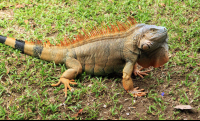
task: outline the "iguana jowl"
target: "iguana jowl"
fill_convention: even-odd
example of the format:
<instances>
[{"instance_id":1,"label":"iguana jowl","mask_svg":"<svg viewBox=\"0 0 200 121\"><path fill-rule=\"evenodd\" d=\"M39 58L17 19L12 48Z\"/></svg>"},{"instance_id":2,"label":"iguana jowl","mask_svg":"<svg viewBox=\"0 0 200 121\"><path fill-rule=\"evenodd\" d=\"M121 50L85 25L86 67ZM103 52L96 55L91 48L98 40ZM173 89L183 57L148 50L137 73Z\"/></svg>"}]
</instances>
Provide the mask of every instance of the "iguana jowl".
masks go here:
<instances>
[{"instance_id":1,"label":"iguana jowl","mask_svg":"<svg viewBox=\"0 0 200 121\"><path fill-rule=\"evenodd\" d=\"M131 78L132 72L136 75L146 75L146 72L140 72L136 67L136 62L143 67L146 68L150 66L158 67L162 65L168 61L167 29L164 27L152 25L141 24L137 24L133 18L129 18L128 26L127 24L118 23L118 26L107 27L106 29L96 30L89 33L85 33L85 35L78 35L76 40L71 43L64 42L58 46L50 46L47 44L38 44L31 42L23 41L7 37L0 36L0 42L20 50L24 53L34 56L44 60L50 61L54 61L56 64L61 63L65 63L67 68L60 78L58 84L52 84L52 86L59 86L62 82L65 87L65 98L67 95L67 88L71 89L70 84L75 84L74 79L77 75L82 73L84 70L87 74L98 75L104 75L116 72L123 72L122 80L123 86L126 91L133 94L135 96L142 96L146 94L143 90L139 90L133 87L133 82Z\"/></svg>"}]
</instances>

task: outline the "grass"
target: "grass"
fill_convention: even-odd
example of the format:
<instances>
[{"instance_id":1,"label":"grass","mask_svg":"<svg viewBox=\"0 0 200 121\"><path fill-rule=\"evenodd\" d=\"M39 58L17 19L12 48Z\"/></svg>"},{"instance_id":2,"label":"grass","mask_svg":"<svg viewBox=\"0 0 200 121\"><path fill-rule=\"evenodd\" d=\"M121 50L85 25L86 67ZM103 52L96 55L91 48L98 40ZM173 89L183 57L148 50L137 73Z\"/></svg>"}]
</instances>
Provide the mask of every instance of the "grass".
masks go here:
<instances>
[{"instance_id":1,"label":"grass","mask_svg":"<svg viewBox=\"0 0 200 121\"><path fill-rule=\"evenodd\" d=\"M185 0L181 1L175 0L140 0L135 1L129 0L120 0L122 1L108 0L95 1L87 0L49 0L45 1L31 0L13 0L5 1L1 0L0 5L0 35L7 36L23 40L49 40L53 44L59 43L67 36L72 39L83 28L89 31L94 26L102 25L100 23L115 24L117 20L124 22L131 15L140 23L152 24L168 28L169 42L169 52L170 58L169 62L165 64L163 68L158 68L154 69L143 79L137 77L133 77L134 85L145 89L148 93L147 97L135 98L125 92L121 83L121 76L116 75L107 77L96 77L88 75L84 73L75 79L78 84L73 86L74 92L68 92L67 100L64 100L63 85L59 87L51 87L51 83L56 83L61 75L66 69L65 65L48 62L23 54L19 50L15 50L0 43L0 119L16 119L20 120L37 119L45 119L49 120L60 119L87 119L144 119L148 120L179 119L200 119L200 105L200 75L200 35L200 12L199 14L200 7L199 0ZM175 110L173 107L180 104L192 105L193 109L192 113L184 110Z\"/></svg>"}]
</instances>

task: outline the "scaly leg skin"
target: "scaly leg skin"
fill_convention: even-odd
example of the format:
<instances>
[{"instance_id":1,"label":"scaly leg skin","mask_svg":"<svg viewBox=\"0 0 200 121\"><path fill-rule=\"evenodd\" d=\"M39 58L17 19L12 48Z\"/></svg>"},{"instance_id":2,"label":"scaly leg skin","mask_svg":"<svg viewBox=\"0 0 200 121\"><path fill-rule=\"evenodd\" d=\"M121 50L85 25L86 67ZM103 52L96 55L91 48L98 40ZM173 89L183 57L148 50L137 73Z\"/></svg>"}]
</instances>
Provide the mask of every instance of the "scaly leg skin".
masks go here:
<instances>
[{"instance_id":1,"label":"scaly leg skin","mask_svg":"<svg viewBox=\"0 0 200 121\"><path fill-rule=\"evenodd\" d=\"M133 82L131 78L131 76L133 69L133 64L129 62L127 63L126 64L123 70L123 75L122 79L123 77L122 83L124 88L127 92L132 94L134 97L141 96L145 96L147 92L142 92L145 90L143 89L138 90L138 87L134 88L133 86Z\"/></svg>"},{"instance_id":2,"label":"scaly leg skin","mask_svg":"<svg viewBox=\"0 0 200 121\"><path fill-rule=\"evenodd\" d=\"M143 75L145 76L149 74L146 74L152 70L142 71L140 70L145 69L143 67L139 69L137 69L137 64L135 64L133 70L134 75L137 76L138 75L142 78L144 78Z\"/></svg>"},{"instance_id":3,"label":"scaly leg skin","mask_svg":"<svg viewBox=\"0 0 200 121\"><path fill-rule=\"evenodd\" d=\"M145 90L143 89L138 89L139 87L134 88L133 86L133 82L130 76L129 76L125 74L122 75L124 75L123 78L122 82L123 84L124 89L129 93L130 93L135 97L142 96L144 96L148 93L143 91Z\"/></svg>"},{"instance_id":4,"label":"scaly leg skin","mask_svg":"<svg viewBox=\"0 0 200 121\"><path fill-rule=\"evenodd\" d=\"M78 84L75 82L73 82L75 77L79 74L82 73L82 67L79 61L73 58L67 58L66 61L66 66L70 69L68 69L64 72L60 78L59 82L57 84L53 84L50 86L58 86L62 83L64 84L65 88L64 90L65 94L65 100L67 96L67 89L68 87L71 92L72 90L72 89L69 84Z\"/></svg>"}]
</instances>

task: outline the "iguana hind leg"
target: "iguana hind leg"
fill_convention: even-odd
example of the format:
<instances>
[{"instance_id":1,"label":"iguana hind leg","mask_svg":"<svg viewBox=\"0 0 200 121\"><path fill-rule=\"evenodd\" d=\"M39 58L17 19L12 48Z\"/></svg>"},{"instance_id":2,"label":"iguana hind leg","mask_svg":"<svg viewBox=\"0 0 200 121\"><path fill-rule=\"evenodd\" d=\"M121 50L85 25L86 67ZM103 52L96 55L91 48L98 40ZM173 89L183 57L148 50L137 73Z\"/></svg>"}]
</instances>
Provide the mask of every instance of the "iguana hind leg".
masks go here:
<instances>
[{"instance_id":1,"label":"iguana hind leg","mask_svg":"<svg viewBox=\"0 0 200 121\"><path fill-rule=\"evenodd\" d=\"M78 84L75 82L73 82L75 77L79 74L82 73L82 67L79 61L73 58L69 58L67 59L66 60L66 65L68 69L64 72L60 78L58 83L57 84L53 84L50 86L58 86L62 83L64 84L65 88L64 90L65 94L65 99L67 96L67 89L68 87L71 92L72 90L69 84Z\"/></svg>"},{"instance_id":2,"label":"iguana hind leg","mask_svg":"<svg viewBox=\"0 0 200 121\"><path fill-rule=\"evenodd\" d=\"M131 78L131 76L133 69L133 64L131 62L127 62L123 70L123 79L122 81L124 89L129 93L133 94L134 97L141 96L145 96L147 92L142 92L145 90L143 89L138 90L139 87L134 88L133 86L133 82Z\"/></svg>"}]
</instances>

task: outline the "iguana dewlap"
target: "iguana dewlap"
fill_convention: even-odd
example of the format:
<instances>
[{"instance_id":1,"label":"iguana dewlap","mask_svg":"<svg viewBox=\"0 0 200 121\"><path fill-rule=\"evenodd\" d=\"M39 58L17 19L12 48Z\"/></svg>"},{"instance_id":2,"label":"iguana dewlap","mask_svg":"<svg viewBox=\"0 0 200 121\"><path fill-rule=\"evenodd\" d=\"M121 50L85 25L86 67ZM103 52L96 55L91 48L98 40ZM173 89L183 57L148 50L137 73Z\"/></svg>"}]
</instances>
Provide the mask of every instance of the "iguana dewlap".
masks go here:
<instances>
[{"instance_id":1,"label":"iguana dewlap","mask_svg":"<svg viewBox=\"0 0 200 121\"><path fill-rule=\"evenodd\" d=\"M146 68L150 66L158 67L162 65L168 61L167 28L159 26L142 24L137 24L132 18L129 22L129 26L122 24L118 23L119 26L100 30L95 30L91 32L84 35L78 35L76 40L74 40L71 44L66 42L58 46L50 46L47 44L36 44L32 42L23 41L7 37L0 36L0 42L20 50L24 53L37 57L44 60L50 61L54 61L56 64L65 62L67 69L61 76L57 84L52 84L52 86L57 86L63 83L65 87L65 98L67 95L67 88L71 89L70 84L75 84L74 79L77 75L82 73L84 70L87 74L98 75L105 75L116 72L123 72L122 80L123 86L126 91L133 94L135 96L142 96L146 94L143 90L139 90L133 87L133 82L131 78L132 73L140 75L146 75L146 73L143 73L136 69L136 62L143 67ZM118 28L118 30L115 29Z\"/></svg>"}]
</instances>

